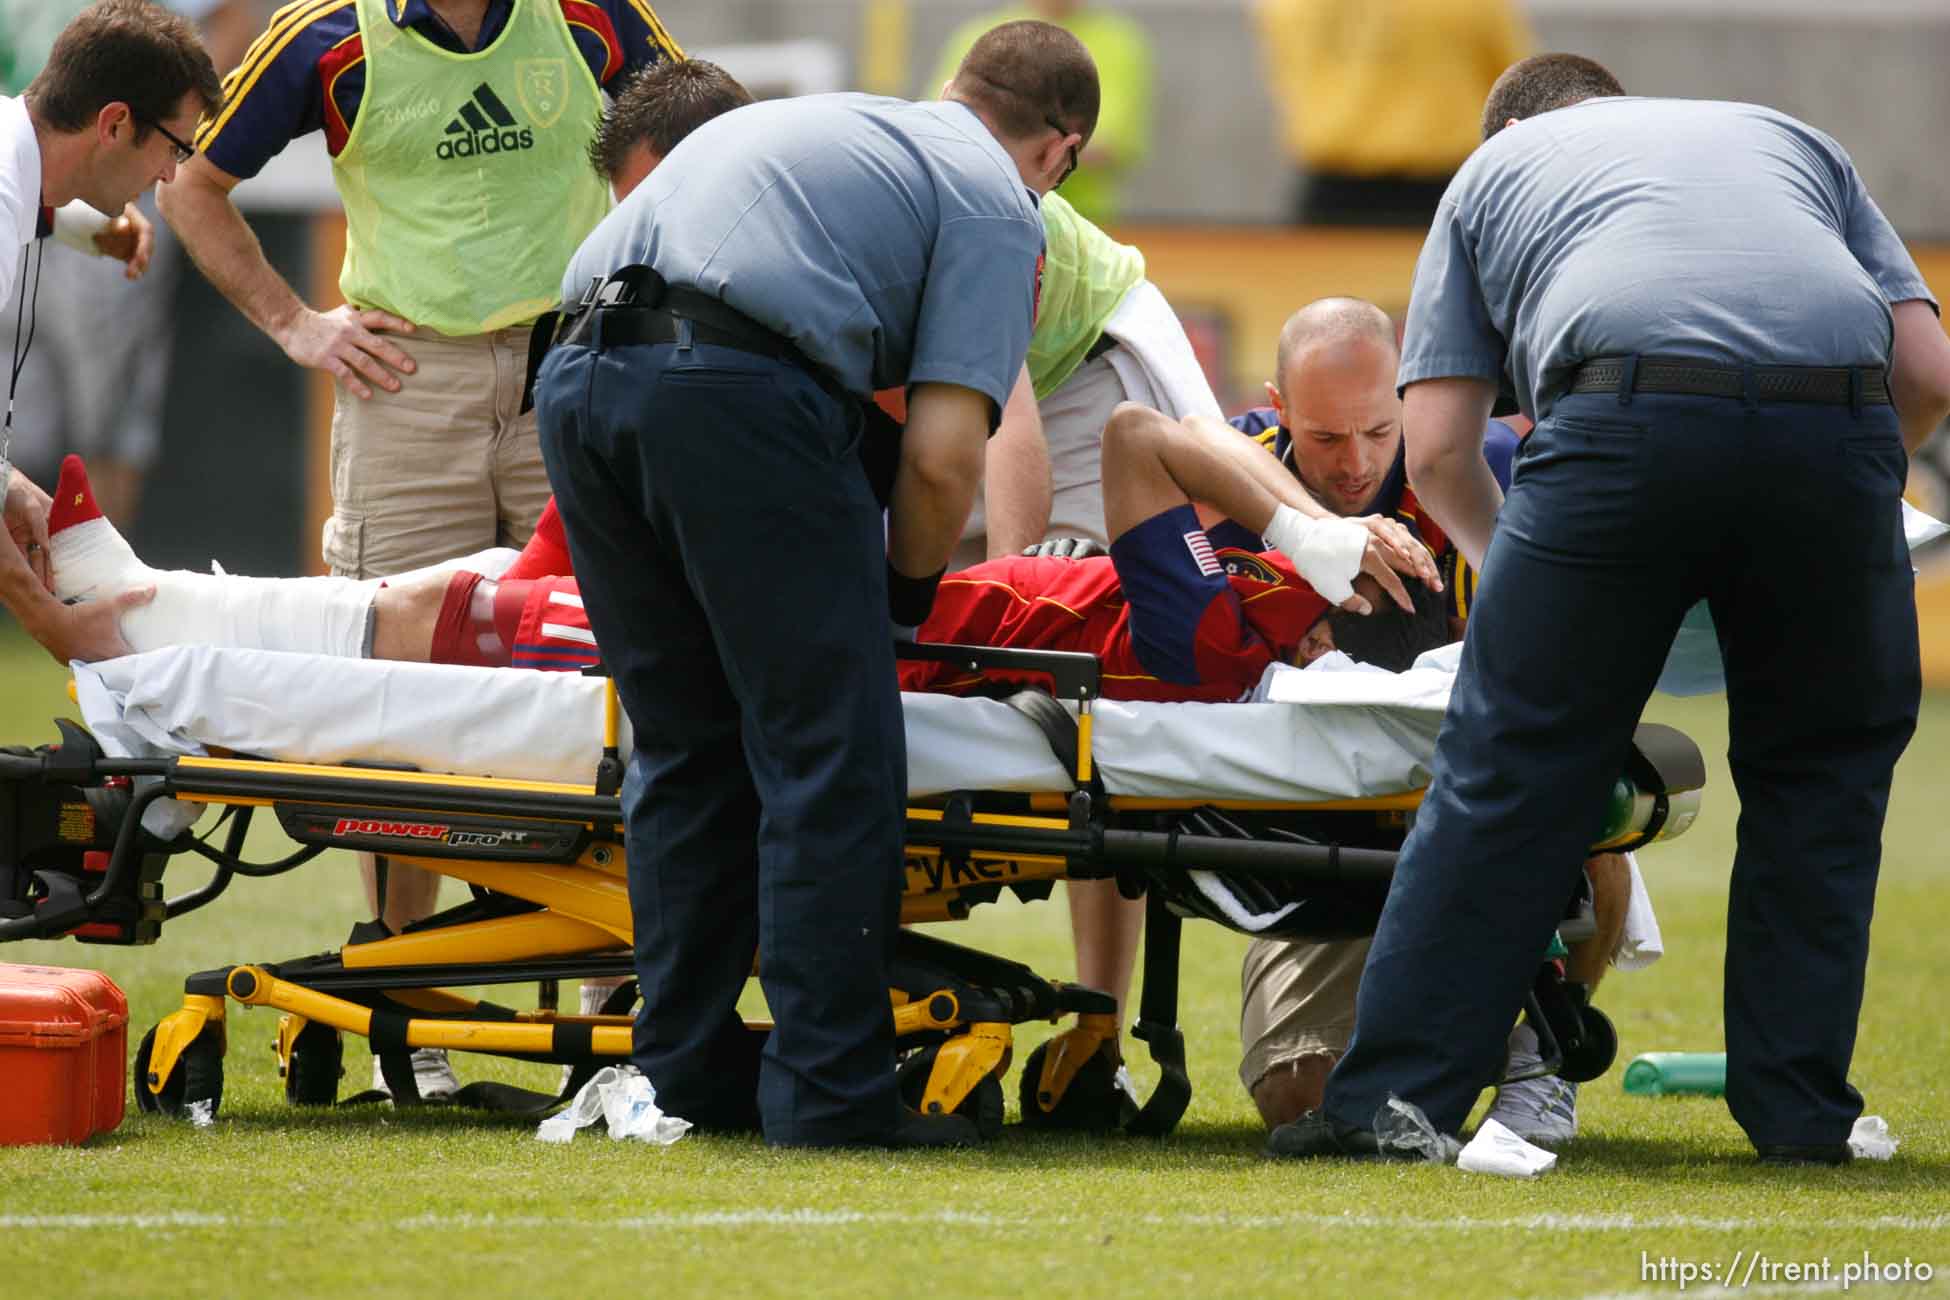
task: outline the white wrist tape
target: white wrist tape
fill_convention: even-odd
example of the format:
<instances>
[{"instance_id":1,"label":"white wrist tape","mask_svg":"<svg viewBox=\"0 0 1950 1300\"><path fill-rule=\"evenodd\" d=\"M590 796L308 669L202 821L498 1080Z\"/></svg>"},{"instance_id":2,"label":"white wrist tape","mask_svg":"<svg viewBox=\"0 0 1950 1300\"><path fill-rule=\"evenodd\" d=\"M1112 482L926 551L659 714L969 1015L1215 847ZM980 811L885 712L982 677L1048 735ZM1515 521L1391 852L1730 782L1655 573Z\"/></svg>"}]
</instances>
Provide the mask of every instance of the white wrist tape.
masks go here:
<instances>
[{"instance_id":1,"label":"white wrist tape","mask_svg":"<svg viewBox=\"0 0 1950 1300\"><path fill-rule=\"evenodd\" d=\"M1299 575L1327 601L1337 606L1353 595L1352 580L1359 573L1370 535L1365 527L1351 519L1313 519L1286 505L1278 506L1264 533L1265 541L1291 559Z\"/></svg>"},{"instance_id":2,"label":"white wrist tape","mask_svg":"<svg viewBox=\"0 0 1950 1300\"><path fill-rule=\"evenodd\" d=\"M103 255L93 242L95 236L108 228L113 218L96 210L83 201L77 199L55 210L52 235L60 242L85 254L96 256Z\"/></svg>"}]
</instances>

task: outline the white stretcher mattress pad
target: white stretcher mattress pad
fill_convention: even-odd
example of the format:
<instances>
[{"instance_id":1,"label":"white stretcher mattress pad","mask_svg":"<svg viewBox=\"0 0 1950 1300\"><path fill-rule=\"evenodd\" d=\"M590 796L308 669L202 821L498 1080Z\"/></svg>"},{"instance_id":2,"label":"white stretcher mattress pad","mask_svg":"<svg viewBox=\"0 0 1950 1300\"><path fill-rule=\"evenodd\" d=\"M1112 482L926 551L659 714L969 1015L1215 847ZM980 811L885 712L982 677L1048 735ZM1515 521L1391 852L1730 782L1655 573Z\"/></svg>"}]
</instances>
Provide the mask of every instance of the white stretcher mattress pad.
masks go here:
<instances>
[{"instance_id":1,"label":"white stretcher mattress pad","mask_svg":"<svg viewBox=\"0 0 1950 1300\"><path fill-rule=\"evenodd\" d=\"M205 646L179 646L74 668L84 720L110 752L119 756L193 754L214 747L286 761L331 764L357 758L475 776L588 784L601 750L605 683L575 674L347 659ZM1396 793L1424 787L1452 675L1441 666L1402 673L1320 671L1272 670L1257 694L1266 702L1234 704L1095 703L1093 754L1108 792L1133 796L1314 802ZM1034 723L999 701L908 693L904 698L911 797L956 789L1065 792L1074 785Z\"/></svg>"}]
</instances>

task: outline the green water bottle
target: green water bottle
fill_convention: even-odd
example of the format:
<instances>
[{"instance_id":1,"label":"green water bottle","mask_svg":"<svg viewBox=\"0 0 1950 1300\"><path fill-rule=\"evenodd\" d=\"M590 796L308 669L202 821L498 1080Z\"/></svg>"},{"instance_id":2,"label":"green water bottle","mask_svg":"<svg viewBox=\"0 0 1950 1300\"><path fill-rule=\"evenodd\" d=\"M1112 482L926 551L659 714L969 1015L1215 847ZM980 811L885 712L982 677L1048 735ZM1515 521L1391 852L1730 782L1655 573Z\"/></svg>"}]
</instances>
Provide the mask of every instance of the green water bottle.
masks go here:
<instances>
[{"instance_id":1,"label":"green water bottle","mask_svg":"<svg viewBox=\"0 0 1950 1300\"><path fill-rule=\"evenodd\" d=\"M1726 1082L1726 1053L1664 1052L1640 1053L1626 1068L1623 1078L1624 1092L1647 1096L1676 1095L1723 1096Z\"/></svg>"}]
</instances>

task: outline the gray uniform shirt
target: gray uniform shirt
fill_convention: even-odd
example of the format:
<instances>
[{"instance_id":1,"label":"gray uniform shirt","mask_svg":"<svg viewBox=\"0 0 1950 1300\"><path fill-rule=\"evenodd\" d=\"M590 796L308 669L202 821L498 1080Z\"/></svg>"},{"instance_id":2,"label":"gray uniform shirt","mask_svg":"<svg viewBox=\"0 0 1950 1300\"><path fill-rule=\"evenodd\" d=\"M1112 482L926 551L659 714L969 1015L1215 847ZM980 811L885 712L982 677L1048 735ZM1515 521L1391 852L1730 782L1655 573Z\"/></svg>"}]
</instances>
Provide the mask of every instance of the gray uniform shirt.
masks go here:
<instances>
[{"instance_id":1,"label":"gray uniform shirt","mask_svg":"<svg viewBox=\"0 0 1950 1300\"><path fill-rule=\"evenodd\" d=\"M591 280L633 263L649 264L671 284L699 288L789 339L856 394L921 382L950 382L988 395L999 412L1023 363L1033 322L1043 235L1036 202L1008 156L970 109L949 102L917 103L857 94L832 94L760 103L735 110L699 127L591 233L572 260L564 282L564 302L573 306Z\"/></svg>"},{"instance_id":2,"label":"gray uniform shirt","mask_svg":"<svg viewBox=\"0 0 1950 1300\"><path fill-rule=\"evenodd\" d=\"M1889 303L1932 297L1912 259L1863 186L1846 152L1827 135L1773 110L1741 103L1608 97L1553 111L1506 128L1480 147L1452 180L1417 264L1399 375L1401 385L1444 376L1498 380L1507 362L1524 412L1541 420L1587 358L1633 354L1686 357L1726 364L1885 366L1893 336Z\"/></svg>"}]
</instances>

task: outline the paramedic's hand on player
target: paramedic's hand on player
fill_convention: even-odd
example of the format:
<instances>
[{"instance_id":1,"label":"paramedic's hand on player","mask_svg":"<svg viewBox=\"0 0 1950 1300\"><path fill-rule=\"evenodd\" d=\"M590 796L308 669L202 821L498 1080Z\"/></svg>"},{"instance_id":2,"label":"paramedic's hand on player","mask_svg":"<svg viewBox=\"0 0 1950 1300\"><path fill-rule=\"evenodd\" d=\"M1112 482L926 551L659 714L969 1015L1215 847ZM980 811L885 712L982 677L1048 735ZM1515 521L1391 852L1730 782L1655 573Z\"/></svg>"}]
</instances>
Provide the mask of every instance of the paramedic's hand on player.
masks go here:
<instances>
[{"instance_id":1,"label":"paramedic's hand on player","mask_svg":"<svg viewBox=\"0 0 1950 1300\"><path fill-rule=\"evenodd\" d=\"M1361 563L1361 571L1374 578L1402 610L1413 613L1414 605L1398 573L1417 578L1436 591L1441 591L1443 586L1434 558L1429 549L1396 519L1376 515L1361 517L1353 521L1367 529L1370 535ZM1358 613L1372 613L1372 608L1357 595L1339 606Z\"/></svg>"},{"instance_id":2,"label":"paramedic's hand on player","mask_svg":"<svg viewBox=\"0 0 1950 1300\"><path fill-rule=\"evenodd\" d=\"M50 593L53 589L48 557L48 513L52 503L49 496L17 469L10 469L4 488L4 522L17 554L6 558L10 561L17 558L28 567L39 586Z\"/></svg>"},{"instance_id":3,"label":"paramedic's hand on player","mask_svg":"<svg viewBox=\"0 0 1950 1300\"><path fill-rule=\"evenodd\" d=\"M343 304L323 314L303 307L272 335L290 358L299 364L331 373L359 398L368 400L373 394L366 380L390 393L401 390L400 375L410 375L416 367L410 356L383 336L381 332L411 334L415 328L412 323L381 310L362 310Z\"/></svg>"},{"instance_id":4,"label":"paramedic's hand on player","mask_svg":"<svg viewBox=\"0 0 1950 1300\"><path fill-rule=\"evenodd\" d=\"M50 503L48 496L16 470L10 471L4 493L4 518L9 541L0 545L0 601L38 643L60 663L118 657L131 651L119 630L122 612L153 599L153 586L123 592L109 600L66 606L51 594L47 557L47 514Z\"/></svg>"},{"instance_id":5,"label":"paramedic's hand on player","mask_svg":"<svg viewBox=\"0 0 1950 1300\"><path fill-rule=\"evenodd\" d=\"M140 278L147 270L153 253L154 237L152 224L134 203L127 204L122 213L93 235L93 242L100 255L125 263L125 278L132 281Z\"/></svg>"},{"instance_id":6,"label":"paramedic's hand on player","mask_svg":"<svg viewBox=\"0 0 1950 1300\"><path fill-rule=\"evenodd\" d=\"M107 599L82 601L71 605L52 601L54 609L47 617L29 626L29 630L57 662L65 664L76 661L91 662L116 658L133 653L121 632L121 618L128 610L150 603L157 589L152 585L122 591Z\"/></svg>"}]
</instances>

